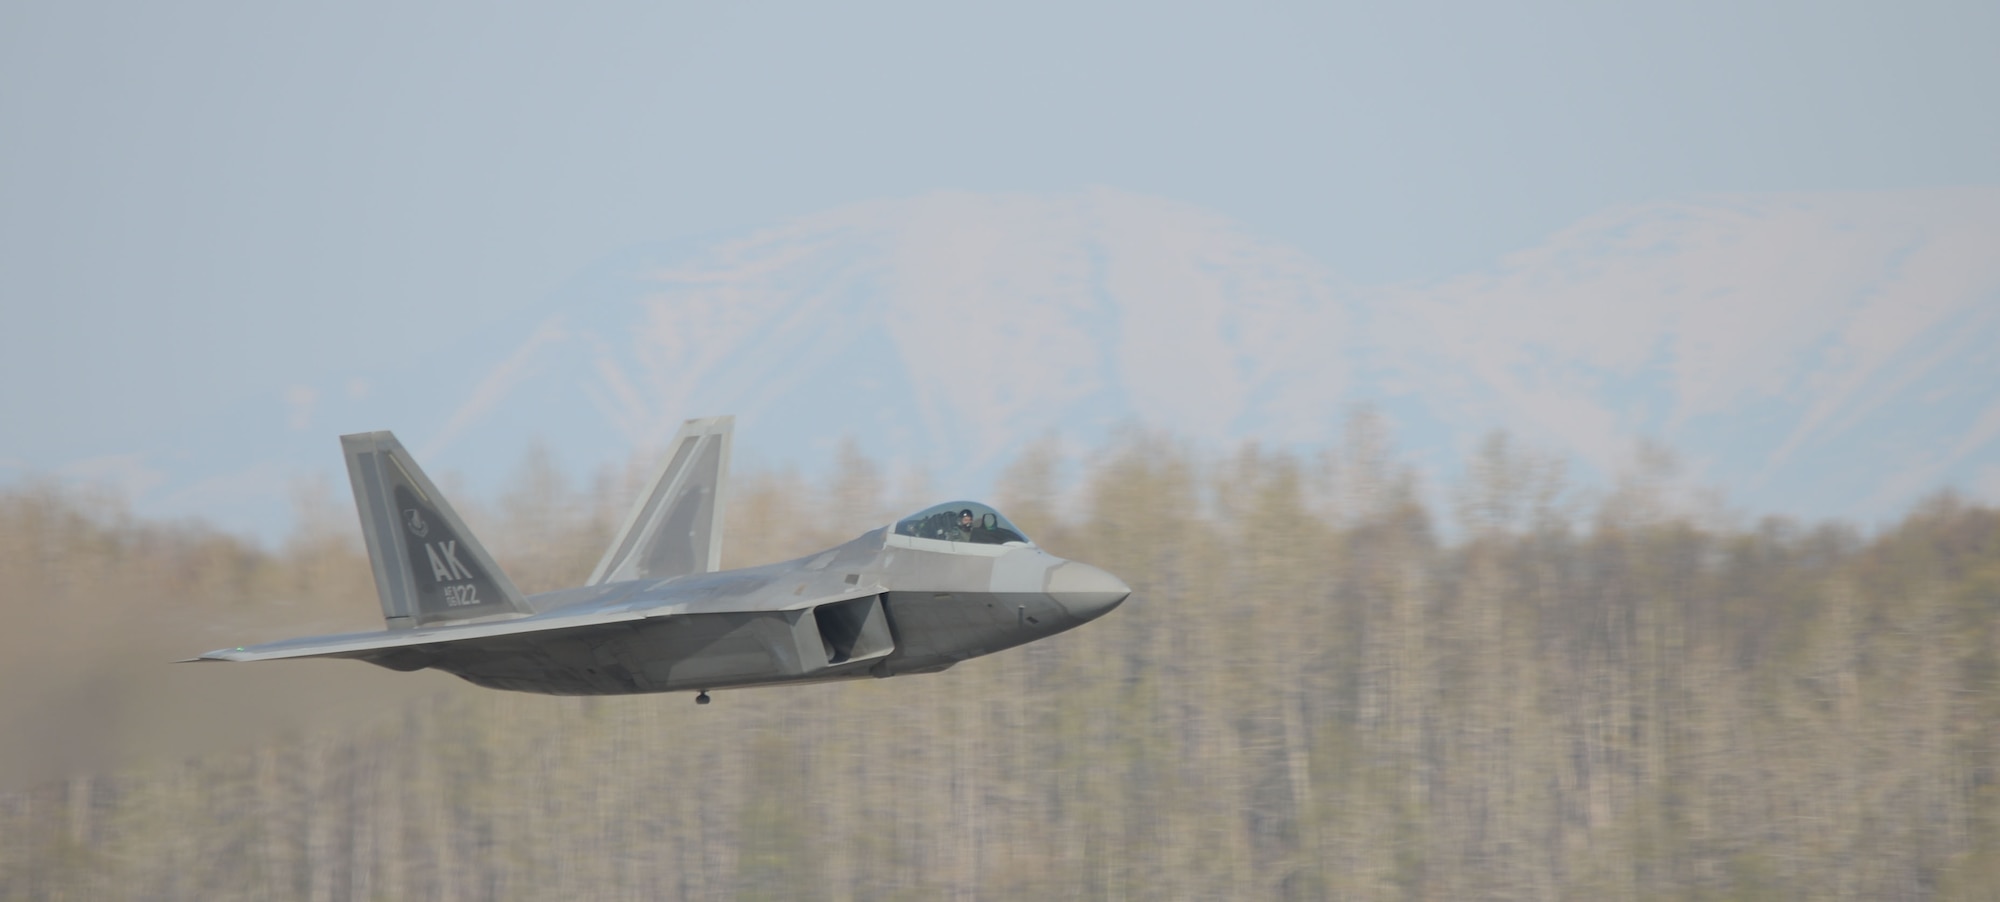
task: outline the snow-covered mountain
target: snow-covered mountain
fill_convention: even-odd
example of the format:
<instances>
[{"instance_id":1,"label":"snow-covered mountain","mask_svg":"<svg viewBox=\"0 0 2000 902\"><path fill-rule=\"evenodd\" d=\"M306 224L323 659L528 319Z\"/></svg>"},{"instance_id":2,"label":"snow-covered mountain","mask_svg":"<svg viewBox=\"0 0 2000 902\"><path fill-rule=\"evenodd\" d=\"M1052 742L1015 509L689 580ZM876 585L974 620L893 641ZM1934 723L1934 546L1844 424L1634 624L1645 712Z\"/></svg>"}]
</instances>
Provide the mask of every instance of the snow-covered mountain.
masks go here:
<instances>
[{"instance_id":1,"label":"snow-covered mountain","mask_svg":"<svg viewBox=\"0 0 2000 902\"><path fill-rule=\"evenodd\" d=\"M754 461L821 470L844 435L897 470L921 469L943 494L979 494L1024 444L1052 433L1086 447L1128 421L1169 429L1200 441L1307 445L1332 439L1348 409L1363 402L1387 412L1403 447L1438 478L1451 478L1464 454L1494 427L1581 462L1585 479L1615 471L1640 435L1661 440L1687 457L1694 476L1751 510L1874 519L1944 484L2000 500L2000 188L1851 194L1726 196L1608 211L1479 272L1428 284L1350 285L1299 252L1198 207L1107 190L1060 194L939 194L858 204L740 234L622 252L581 275L530 320L499 323L406 374L328 374L329 389L294 393L286 424L259 410L262 424L204 430L221 441L257 427L293 436L258 459L200 452L160 466L153 502L242 522L192 486L307 469L339 475L334 432L388 426L401 431L428 465L494 487L536 437L577 470L662 441L685 416L738 413L738 447Z\"/></svg>"},{"instance_id":2,"label":"snow-covered mountain","mask_svg":"<svg viewBox=\"0 0 2000 902\"><path fill-rule=\"evenodd\" d=\"M1604 213L1554 236L1541 247L1509 257L1497 269L1429 286L1395 286L1375 295L1374 304L1400 313L1400 324L1380 343L1404 349L1429 374L1412 378L1424 411L1460 435L1472 423L1503 425L1605 470L1616 465L1632 435L1655 436L1691 458L1696 476L1753 509L1866 518L1893 513L1921 494L1951 485L2000 501L2000 260L2000 189L1722 198Z\"/></svg>"},{"instance_id":3,"label":"snow-covered mountain","mask_svg":"<svg viewBox=\"0 0 2000 902\"><path fill-rule=\"evenodd\" d=\"M572 302L561 304L480 387L437 444L517 427L490 414L527 390L544 402L573 404L577 428L609 429L609 439L627 447L658 442L696 411L735 411L741 440L783 458L825 455L844 434L897 465L922 465L944 484L979 483L1027 442L1052 431L1087 440L1127 420L1158 424L1198 437L1268 436L1280 441L1311 441L1347 393L1362 334L1347 323L1354 304L1308 259L1201 210L1150 198L1097 192L1056 197L947 194L844 208L738 237L625 255Z\"/></svg>"}]
</instances>

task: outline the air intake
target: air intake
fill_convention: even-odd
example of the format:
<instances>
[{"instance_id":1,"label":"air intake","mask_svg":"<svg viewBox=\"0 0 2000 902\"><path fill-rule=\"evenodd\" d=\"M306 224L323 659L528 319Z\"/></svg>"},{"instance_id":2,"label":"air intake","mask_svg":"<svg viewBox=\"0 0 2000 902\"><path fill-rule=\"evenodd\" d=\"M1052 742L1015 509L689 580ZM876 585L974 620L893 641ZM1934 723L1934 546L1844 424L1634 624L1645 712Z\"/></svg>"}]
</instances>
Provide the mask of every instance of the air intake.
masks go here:
<instances>
[{"instance_id":1,"label":"air intake","mask_svg":"<svg viewBox=\"0 0 2000 902\"><path fill-rule=\"evenodd\" d=\"M881 657L895 650L880 595L822 605L814 609L814 616L825 651L829 666Z\"/></svg>"}]
</instances>

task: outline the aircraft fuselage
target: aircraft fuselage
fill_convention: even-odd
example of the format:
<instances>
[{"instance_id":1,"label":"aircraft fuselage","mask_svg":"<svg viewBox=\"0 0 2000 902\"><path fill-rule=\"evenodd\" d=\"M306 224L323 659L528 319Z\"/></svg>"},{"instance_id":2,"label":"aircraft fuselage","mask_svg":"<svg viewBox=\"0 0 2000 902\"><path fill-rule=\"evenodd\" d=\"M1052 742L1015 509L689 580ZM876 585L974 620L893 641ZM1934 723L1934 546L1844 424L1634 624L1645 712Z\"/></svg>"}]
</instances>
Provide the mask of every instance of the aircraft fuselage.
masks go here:
<instances>
[{"instance_id":1,"label":"aircraft fuselage","mask_svg":"<svg viewBox=\"0 0 2000 902\"><path fill-rule=\"evenodd\" d=\"M646 610L646 618L582 629L525 633L476 645L419 646L380 664L398 669L436 668L492 688L566 695L620 694L683 691L935 672L959 662L1072 629L1115 608L1130 592L1122 582L1095 567L1056 557L1029 544L978 544L894 535L885 527L818 554L772 565L659 580L640 580L557 591L528 597L539 615Z\"/></svg>"}]
</instances>

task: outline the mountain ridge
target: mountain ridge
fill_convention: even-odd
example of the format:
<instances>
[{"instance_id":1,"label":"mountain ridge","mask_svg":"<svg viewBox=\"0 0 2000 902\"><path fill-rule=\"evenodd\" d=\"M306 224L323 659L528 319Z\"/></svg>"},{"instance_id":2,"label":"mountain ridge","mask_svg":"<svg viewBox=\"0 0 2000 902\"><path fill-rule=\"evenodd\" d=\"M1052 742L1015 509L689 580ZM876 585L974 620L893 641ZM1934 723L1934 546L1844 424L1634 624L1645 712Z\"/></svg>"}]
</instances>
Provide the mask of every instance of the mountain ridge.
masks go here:
<instances>
[{"instance_id":1,"label":"mountain ridge","mask_svg":"<svg viewBox=\"0 0 2000 902\"><path fill-rule=\"evenodd\" d=\"M2000 495L2000 361L1980 352L2000 341L2000 189L1716 196L1603 211L1477 272L1420 283L1350 285L1299 251L1194 205L1099 188L1060 194L941 193L855 204L740 233L626 249L582 273L529 318L497 323L404 374L329 374L333 384L366 378L376 393L323 391L281 423L232 422L215 433L276 429L315 440L313 469L338 476L331 434L398 420L428 466L463 472L475 490L494 487L537 436L568 465L610 463L663 441L684 417L736 412L743 447L753 458L818 472L845 437L895 470L923 473L946 494L979 494L1027 443L1055 432L1076 448L1101 443L1119 423L1136 423L1216 446L1247 440L1298 448L1332 441L1343 412L1362 403L1384 411L1407 451L1433 482L1452 479L1481 436L1495 429L1580 463L1585 481L1609 479L1643 437L1681 450L1695 480L1720 486L1735 504L1804 516L1881 517L1937 485ZM164 470L149 494L157 500L198 478ZM268 476L300 459L288 449L249 463Z\"/></svg>"}]
</instances>

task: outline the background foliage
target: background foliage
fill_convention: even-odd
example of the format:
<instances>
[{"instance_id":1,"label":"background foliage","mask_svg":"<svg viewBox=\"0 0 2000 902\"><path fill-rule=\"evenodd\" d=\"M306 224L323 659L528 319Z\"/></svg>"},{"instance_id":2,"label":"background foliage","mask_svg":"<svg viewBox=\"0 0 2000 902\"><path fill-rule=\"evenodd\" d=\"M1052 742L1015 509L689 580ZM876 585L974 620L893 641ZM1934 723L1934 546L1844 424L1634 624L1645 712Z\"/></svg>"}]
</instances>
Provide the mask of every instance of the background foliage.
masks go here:
<instances>
[{"instance_id":1,"label":"background foliage","mask_svg":"<svg viewBox=\"0 0 2000 902\"><path fill-rule=\"evenodd\" d=\"M326 499L305 493L298 534L274 551L185 524L136 524L105 504L46 489L0 496L0 598L12 623L1 667L9 731L69 737L9 754L55 756L73 777L23 779L0 795L0 898L833 898L1388 898L1861 899L1992 898L1999 892L2000 512L1939 496L1872 537L1843 526L1741 520L1674 480L1667 456L1649 451L1619 486L1594 494L1565 488L1560 463L1491 438L1448 504L1427 504L1370 416L1361 415L1339 448L1302 456L1249 448L1216 461L1158 435L1133 434L1080 465L1041 445L1015 463L997 503L1044 546L1122 575L1136 594L1103 622L933 676L720 694L705 708L677 696L572 700L477 691L442 676L389 674L351 663L170 668L154 661L313 627L369 629L375 610L366 562ZM891 481L850 448L830 489L778 472L741 477L728 516L731 567L806 553L934 499ZM540 454L525 462L516 494L467 514L525 590L575 583L588 572L631 488L625 473L576 489ZM141 708L187 722L248 681L265 685L295 720L144 759L90 754L151 741ZM174 678L198 670L207 690L169 703L142 693ZM90 712L102 735L64 727L48 711ZM325 717L345 691L368 713Z\"/></svg>"}]
</instances>

